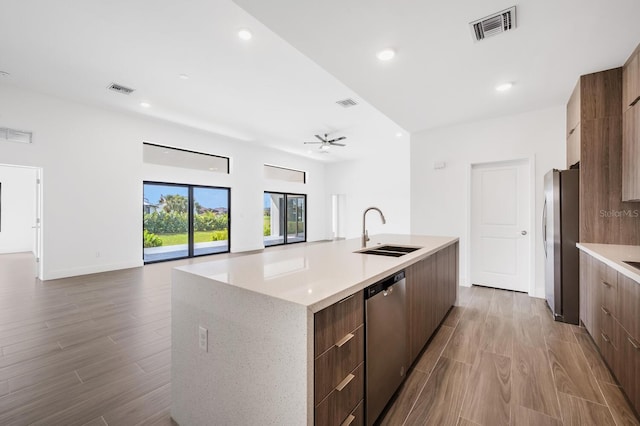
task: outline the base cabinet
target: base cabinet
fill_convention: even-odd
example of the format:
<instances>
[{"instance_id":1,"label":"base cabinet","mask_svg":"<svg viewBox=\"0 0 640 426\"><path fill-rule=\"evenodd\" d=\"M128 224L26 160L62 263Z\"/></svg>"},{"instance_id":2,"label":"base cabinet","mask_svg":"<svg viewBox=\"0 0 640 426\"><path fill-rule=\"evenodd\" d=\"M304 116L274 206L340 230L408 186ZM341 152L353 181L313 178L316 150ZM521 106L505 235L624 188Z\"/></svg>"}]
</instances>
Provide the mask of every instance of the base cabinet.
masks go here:
<instances>
[{"instance_id":1,"label":"base cabinet","mask_svg":"<svg viewBox=\"0 0 640 426\"><path fill-rule=\"evenodd\" d=\"M314 365L314 391L315 425L319 426L348 425L355 426L373 423L365 419L365 382L364 378L366 361L365 350L364 293L358 292L316 313L314 317L315 346ZM407 365L411 365L427 343L432 335L456 300L458 283L458 243L454 243L405 268L406 290L407 338L409 359Z\"/></svg>"},{"instance_id":2,"label":"base cabinet","mask_svg":"<svg viewBox=\"0 0 640 426\"><path fill-rule=\"evenodd\" d=\"M596 344L602 356L636 410L640 412L640 284L619 273L599 260L581 251L580 265L581 271L580 285L581 289L581 320Z\"/></svg>"},{"instance_id":3,"label":"base cabinet","mask_svg":"<svg viewBox=\"0 0 640 426\"><path fill-rule=\"evenodd\" d=\"M424 347L449 310L454 304L457 296L458 278L458 242L441 250L433 255L406 268L407 286L407 328L409 346L408 351L409 356L408 365L413 363Z\"/></svg>"}]
</instances>

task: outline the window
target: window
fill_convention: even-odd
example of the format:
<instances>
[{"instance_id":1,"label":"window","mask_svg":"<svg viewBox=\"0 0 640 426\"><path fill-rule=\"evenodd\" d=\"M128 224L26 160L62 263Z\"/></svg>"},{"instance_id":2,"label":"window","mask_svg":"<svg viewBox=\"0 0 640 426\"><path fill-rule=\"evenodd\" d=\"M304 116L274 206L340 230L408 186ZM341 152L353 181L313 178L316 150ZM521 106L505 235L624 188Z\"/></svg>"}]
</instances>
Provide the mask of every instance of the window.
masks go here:
<instances>
[{"instance_id":1,"label":"window","mask_svg":"<svg viewBox=\"0 0 640 426\"><path fill-rule=\"evenodd\" d=\"M301 183L303 184L306 183L306 172L297 170L291 169L270 165L264 164L264 174L265 178L270 179L292 182Z\"/></svg>"},{"instance_id":2,"label":"window","mask_svg":"<svg viewBox=\"0 0 640 426\"><path fill-rule=\"evenodd\" d=\"M306 195L298 194L288 194L269 192L265 192L263 204L264 210L264 220L263 227L264 243L265 247L270 246L302 242L306 242Z\"/></svg>"},{"instance_id":3,"label":"window","mask_svg":"<svg viewBox=\"0 0 640 426\"><path fill-rule=\"evenodd\" d=\"M229 174L229 158L225 157L191 151L152 144L145 142L143 145L143 161L147 163L191 169L202 170L210 172Z\"/></svg>"},{"instance_id":4,"label":"window","mask_svg":"<svg viewBox=\"0 0 640 426\"><path fill-rule=\"evenodd\" d=\"M220 253L229 252L230 216L230 188L225 188L151 182L144 182L143 217L143 260L147 263Z\"/></svg>"}]
</instances>

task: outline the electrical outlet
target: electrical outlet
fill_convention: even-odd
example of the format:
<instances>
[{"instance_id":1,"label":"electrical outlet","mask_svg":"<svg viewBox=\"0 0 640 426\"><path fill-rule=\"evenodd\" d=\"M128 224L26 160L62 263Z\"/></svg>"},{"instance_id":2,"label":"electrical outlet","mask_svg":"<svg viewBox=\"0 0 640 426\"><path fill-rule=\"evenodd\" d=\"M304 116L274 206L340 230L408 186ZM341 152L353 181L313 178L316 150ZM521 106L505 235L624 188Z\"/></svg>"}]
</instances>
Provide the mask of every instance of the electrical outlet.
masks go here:
<instances>
[{"instance_id":1,"label":"electrical outlet","mask_svg":"<svg viewBox=\"0 0 640 426\"><path fill-rule=\"evenodd\" d=\"M96 258L99 258L100 256L100 251L96 251L95 256L96 254Z\"/></svg>"},{"instance_id":2,"label":"electrical outlet","mask_svg":"<svg viewBox=\"0 0 640 426\"><path fill-rule=\"evenodd\" d=\"M200 349L206 352L208 352L208 330L200 325L199 330L199 345Z\"/></svg>"}]
</instances>

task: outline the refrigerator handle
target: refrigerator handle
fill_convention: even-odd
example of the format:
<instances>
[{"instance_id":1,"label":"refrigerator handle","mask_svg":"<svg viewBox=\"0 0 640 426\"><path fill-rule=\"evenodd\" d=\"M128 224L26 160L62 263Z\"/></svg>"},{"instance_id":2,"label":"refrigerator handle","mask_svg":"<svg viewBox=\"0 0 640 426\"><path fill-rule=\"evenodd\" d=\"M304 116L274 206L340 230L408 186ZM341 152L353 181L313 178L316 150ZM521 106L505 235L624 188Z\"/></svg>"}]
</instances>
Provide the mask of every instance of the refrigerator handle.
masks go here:
<instances>
[{"instance_id":1,"label":"refrigerator handle","mask_svg":"<svg viewBox=\"0 0 640 426\"><path fill-rule=\"evenodd\" d=\"M547 207L547 199L545 195L544 205L542 215L542 234L543 246L545 253L545 257L547 257L547 246L546 229Z\"/></svg>"}]
</instances>

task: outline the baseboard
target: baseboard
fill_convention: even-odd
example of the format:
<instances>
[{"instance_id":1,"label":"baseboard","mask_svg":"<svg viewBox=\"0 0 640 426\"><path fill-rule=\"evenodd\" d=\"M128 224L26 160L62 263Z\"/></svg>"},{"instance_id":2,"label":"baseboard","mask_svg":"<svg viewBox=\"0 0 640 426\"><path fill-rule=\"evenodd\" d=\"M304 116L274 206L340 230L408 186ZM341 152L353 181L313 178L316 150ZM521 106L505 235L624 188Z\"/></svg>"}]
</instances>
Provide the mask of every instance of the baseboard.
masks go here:
<instances>
[{"instance_id":1,"label":"baseboard","mask_svg":"<svg viewBox=\"0 0 640 426\"><path fill-rule=\"evenodd\" d=\"M51 271L46 271L46 262L45 265L45 269L43 273L43 280L50 280L91 274L139 267L143 267L143 260L126 262L103 265L94 265L83 267L68 269L63 269Z\"/></svg>"}]
</instances>

